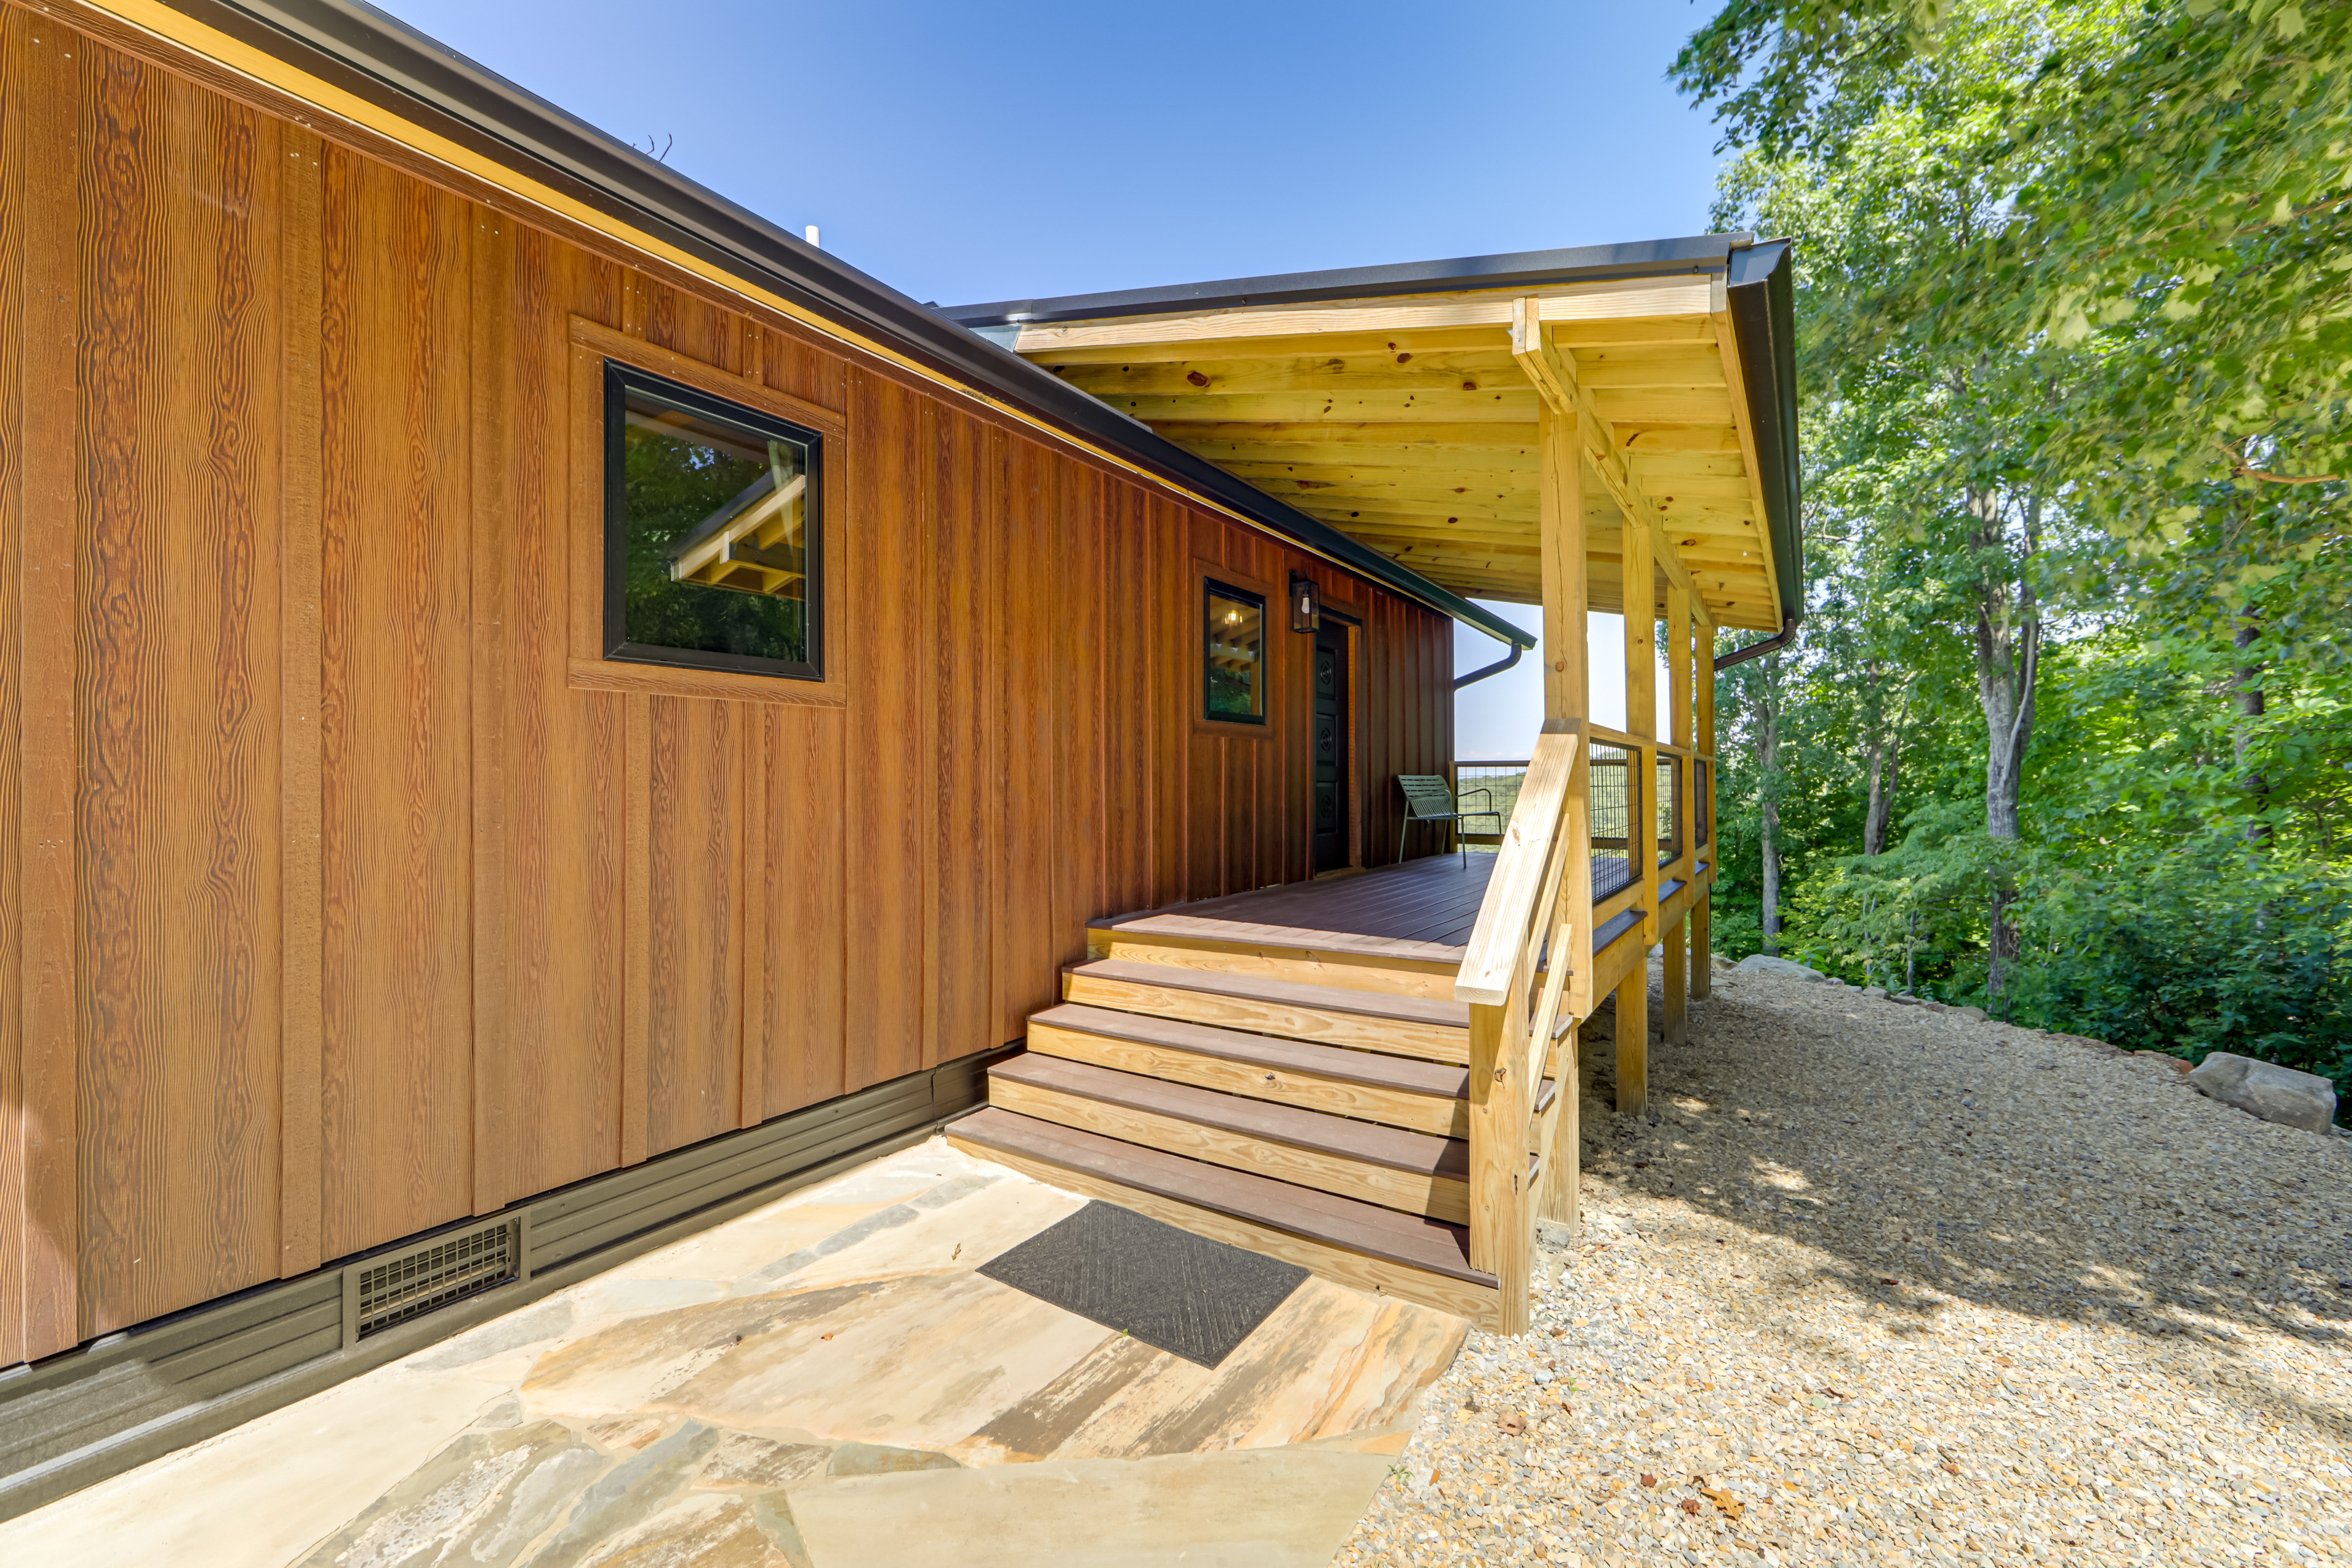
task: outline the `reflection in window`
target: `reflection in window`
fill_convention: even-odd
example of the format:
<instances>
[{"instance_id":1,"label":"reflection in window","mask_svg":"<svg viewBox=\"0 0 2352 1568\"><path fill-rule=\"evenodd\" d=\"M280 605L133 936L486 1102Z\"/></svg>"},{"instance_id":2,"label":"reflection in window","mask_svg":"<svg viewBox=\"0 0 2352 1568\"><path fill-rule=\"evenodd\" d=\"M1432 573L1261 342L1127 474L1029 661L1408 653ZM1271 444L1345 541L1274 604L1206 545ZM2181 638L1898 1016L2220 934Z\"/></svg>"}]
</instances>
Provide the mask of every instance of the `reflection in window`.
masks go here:
<instances>
[{"instance_id":1,"label":"reflection in window","mask_svg":"<svg viewBox=\"0 0 2352 1568\"><path fill-rule=\"evenodd\" d=\"M1212 582L1207 585L1204 646L1206 717L1214 720L1246 722L1265 721L1264 601L1262 596Z\"/></svg>"},{"instance_id":2,"label":"reflection in window","mask_svg":"<svg viewBox=\"0 0 2352 1568\"><path fill-rule=\"evenodd\" d=\"M619 365L608 363L608 650L619 658L812 677L817 674L817 435L762 414Z\"/></svg>"}]
</instances>

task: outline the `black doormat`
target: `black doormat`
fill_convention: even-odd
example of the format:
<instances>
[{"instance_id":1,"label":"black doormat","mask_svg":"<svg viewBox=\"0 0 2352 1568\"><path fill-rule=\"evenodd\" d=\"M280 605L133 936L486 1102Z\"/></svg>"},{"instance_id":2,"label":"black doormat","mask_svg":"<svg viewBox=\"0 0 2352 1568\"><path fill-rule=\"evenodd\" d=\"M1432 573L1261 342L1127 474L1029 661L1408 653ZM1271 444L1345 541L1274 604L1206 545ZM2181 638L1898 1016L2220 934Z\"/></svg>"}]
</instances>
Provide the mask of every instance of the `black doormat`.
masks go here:
<instances>
[{"instance_id":1,"label":"black doormat","mask_svg":"<svg viewBox=\"0 0 2352 1568\"><path fill-rule=\"evenodd\" d=\"M1090 1201L1085 1207L981 1267L979 1274L1206 1368L1214 1369L1307 1278L1307 1269L1203 1237L1111 1204Z\"/></svg>"}]
</instances>

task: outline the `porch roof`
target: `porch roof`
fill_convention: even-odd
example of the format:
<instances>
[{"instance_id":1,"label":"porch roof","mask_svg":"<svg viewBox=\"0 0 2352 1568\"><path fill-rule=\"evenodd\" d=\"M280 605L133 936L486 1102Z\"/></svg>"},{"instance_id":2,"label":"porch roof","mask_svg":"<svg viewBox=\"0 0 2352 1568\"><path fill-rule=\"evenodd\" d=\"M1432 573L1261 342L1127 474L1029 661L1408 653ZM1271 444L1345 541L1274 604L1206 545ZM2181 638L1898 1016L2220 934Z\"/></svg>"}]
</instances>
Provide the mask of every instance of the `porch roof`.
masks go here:
<instances>
[{"instance_id":1,"label":"porch roof","mask_svg":"<svg viewBox=\"0 0 2352 1568\"><path fill-rule=\"evenodd\" d=\"M1715 624L1776 631L1801 608L1790 246L1738 234L1215 281L1113 293L970 305L942 311L1252 486L1458 595L1540 605L1537 436L1540 395L1513 350L1512 318L1517 301L1536 299L1547 349L1566 361L1591 425L1587 455L1601 482L1585 487L1591 608L1621 611L1620 533L1630 509L1659 535L1661 563L1678 562Z\"/></svg>"}]
</instances>

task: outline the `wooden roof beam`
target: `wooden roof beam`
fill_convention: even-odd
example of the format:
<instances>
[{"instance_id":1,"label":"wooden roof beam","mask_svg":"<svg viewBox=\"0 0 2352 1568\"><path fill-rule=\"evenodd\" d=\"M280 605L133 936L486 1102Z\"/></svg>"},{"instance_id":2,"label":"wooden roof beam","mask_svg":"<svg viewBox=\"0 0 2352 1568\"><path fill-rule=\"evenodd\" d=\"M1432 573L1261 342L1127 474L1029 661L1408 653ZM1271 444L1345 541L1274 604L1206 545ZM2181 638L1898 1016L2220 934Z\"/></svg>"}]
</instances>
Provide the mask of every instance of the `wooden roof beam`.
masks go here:
<instances>
[{"instance_id":1,"label":"wooden roof beam","mask_svg":"<svg viewBox=\"0 0 2352 1568\"><path fill-rule=\"evenodd\" d=\"M1656 559L1673 585L1689 594L1697 591L1660 513L1628 469L1612 425L1599 414L1589 393L1580 384L1569 357L1548 342L1540 300L1524 298L1515 302L1510 323L1512 354L1542 399L1557 412L1576 415L1591 468L1629 519L1638 519L1650 533Z\"/></svg>"}]
</instances>

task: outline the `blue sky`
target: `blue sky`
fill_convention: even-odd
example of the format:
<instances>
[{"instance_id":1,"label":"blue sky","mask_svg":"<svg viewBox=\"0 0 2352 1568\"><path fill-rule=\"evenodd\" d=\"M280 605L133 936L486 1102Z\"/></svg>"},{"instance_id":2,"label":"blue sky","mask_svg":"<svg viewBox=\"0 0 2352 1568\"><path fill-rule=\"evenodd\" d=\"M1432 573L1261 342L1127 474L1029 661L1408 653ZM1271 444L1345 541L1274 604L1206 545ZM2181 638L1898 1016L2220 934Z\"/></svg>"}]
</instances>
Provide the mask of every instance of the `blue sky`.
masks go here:
<instances>
[{"instance_id":1,"label":"blue sky","mask_svg":"<svg viewBox=\"0 0 2352 1568\"><path fill-rule=\"evenodd\" d=\"M1430 5L1209 0L1179 7L861 0L822 5L674 0L657 7L598 0L395 0L385 8L425 33L617 136L662 149L679 171L795 231L818 224L825 248L919 300L953 303L1705 233L1717 158L1711 122L1676 98L1663 75L1683 38L1715 8L1675 0ZM1463 756L1524 755L1540 710L1531 661L1463 693L1458 749ZM1460 669L1491 662L1497 645L1471 633L1458 646ZM1616 622L1595 618L1596 656L1614 645ZM1596 657L1596 718L1609 687ZM1532 606L1504 613L1533 630Z\"/></svg>"}]
</instances>

